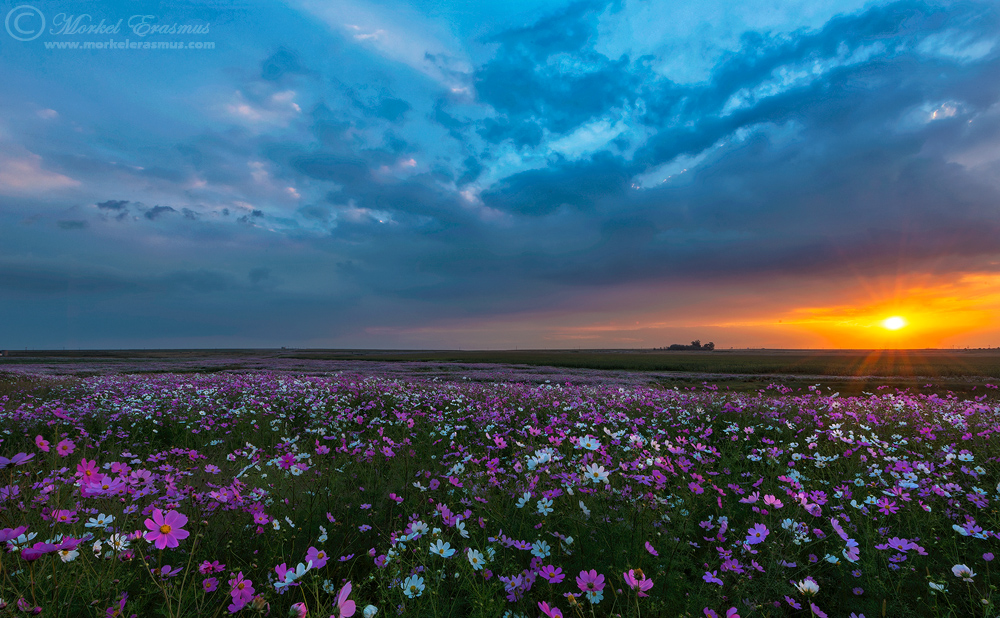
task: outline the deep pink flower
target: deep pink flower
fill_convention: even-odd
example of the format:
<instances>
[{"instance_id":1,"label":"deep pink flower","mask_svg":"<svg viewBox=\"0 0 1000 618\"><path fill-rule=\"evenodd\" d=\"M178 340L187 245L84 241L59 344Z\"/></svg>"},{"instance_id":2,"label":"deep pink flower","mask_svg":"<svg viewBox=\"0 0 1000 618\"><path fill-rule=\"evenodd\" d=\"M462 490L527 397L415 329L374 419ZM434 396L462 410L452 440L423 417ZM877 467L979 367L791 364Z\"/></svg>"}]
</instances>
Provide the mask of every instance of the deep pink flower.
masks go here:
<instances>
[{"instance_id":1,"label":"deep pink flower","mask_svg":"<svg viewBox=\"0 0 1000 618\"><path fill-rule=\"evenodd\" d=\"M331 616L331 618L348 618L354 615L356 609L356 605L354 601L348 599L352 589L352 583L348 581L338 594L336 605L339 612L337 616Z\"/></svg>"},{"instance_id":2,"label":"deep pink flower","mask_svg":"<svg viewBox=\"0 0 1000 618\"><path fill-rule=\"evenodd\" d=\"M206 593L215 591L217 588L218 582L217 578L213 577L205 578L202 583L203 589Z\"/></svg>"},{"instance_id":3,"label":"deep pink flower","mask_svg":"<svg viewBox=\"0 0 1000 618\"><path fill-rule=\"evenodd\" d=\"M745 542L749 545L754 545L763 542L768 535L769 531L765 524L757 523L754 527L749 530Z\"/></svg>"},{"instance_id":4,"label":"deep pink flower","mask_svg":"<svg viewBox=\"0 0 1000 618\"><path fill-rule=\"evenodd\" d=\"M623 577L628 586L637 592L639 597L644 597L648 596L645 592L653 587L653 581L646 578L645 574L640 569L638 570L633 569L623 574ZM637 571L639 576L637 579L636 575Z\"/></svg>"},{"instance_id":5,"label":"deep pink flower","mask_svg":"<svg viewBox=\"0 0 1000 618\"><path fill-rule=\"evenodd\" d=\"M79 520L76 517L76 511L74 511L63 509L53 511L52 518L56 523L74 523Z\"/></svg>"},{"instance_id":6,"label":"deep pink flower","mask_svg":"<svg viewBox=\"0 0 1000 618\"><path fill-rule=\"evenodd\" d=\"M44 452L50 452L50 446L49 442L44 439L40 434L35 437L35 441L37 448Z\"/></svg>"},{"instance_id":7,"label":"deep pink flower","mask_svg":"<svg viewBox=\"0 0 1000 618\"><path fill-rule=\"evenodd\" d=\"M65 457L73 453L75 449L75 445L72 441L64 439L57 444L56 449L57 453L62 457Z\"/></svg>"},{"instance_id":8,"label":"deep pink flower","mask_svg":"<svg viewBox=\"0 0 1000 618\"><path fill-rule=\"evenodd\" d=\"M149 531L145 533L144 537L148 542L152 542L159 549L179 547L179 541L189 537L189 532L181 528L189 521L186 516L173 510L168 511L165 515L160 509L155 509L152 514L152 519L145 519L144 524Z\"/></svg>"},{"instance_id":9,"label":"deep pink flower","mask_svg":"<svg viewBox=\"0 0 1000 618\"><path fill-rule=\"evenodd\" d=\"M325 566L329 558L328 554L324 550L320 550L314 547L309 547L307 551L306 562L311 561L313 568L321 568Z\"/></svg>"},{"instance_id":10,"label":"deep pink flower","mask_svg":"<svg viewBox=\"0 0 1000 618\"><path fill-rule=\"evenodd\" d=\"M27 526L21 526L12 529L8 528L0 529L0 544L5 543L8 541L15 539L27 531Z\"/></svg>"},{"instance_id":11,"label":"deep pink flower","mask_svg":"<svg viewBox=\"0 0 1000 618\"><path fill-rule=\"evenodd\" d=\"M544 615L550 618L563 618L563 614L560 609L555 606L550 606L545 602L539 602L538 605Z\"/></svg>"},{"instance_id":12,"label":"deep pink flower","mask_svg":"<svg viewBox=\"0 0 1000 618\"><path fill-rule=\"evenodd\" d=\"M23 452L15 455L9 459L5 457L0 457L0 469L5 469L8 465L17 466L23 465L35 457L34 453L29 455Z\"/></svg>"},{"instance_id":13,"label":"deep pink flower","mask_svg":"<svg viewBox=\"0 0 1000 618\"><path fill-rule=\"evenodd\" d=\"M584 592L597 592L603 590L605 586L605 576L597 574L597 571L592 569L588 572L583 570L576 579L579 589Z\"/></svg>"},{"instance_id":14,"label":"deep pink flower","mask_svg":"<svg viewBox=\"0 0 1000 618\"><path fill-rule=\"evenodd\" d=\"M565 579L565 575L560 567L555 567L552 565L546 565L541 568L539 572L540 576L551 584L556 584L560 583Z\"/></svg>"}]
</instances>

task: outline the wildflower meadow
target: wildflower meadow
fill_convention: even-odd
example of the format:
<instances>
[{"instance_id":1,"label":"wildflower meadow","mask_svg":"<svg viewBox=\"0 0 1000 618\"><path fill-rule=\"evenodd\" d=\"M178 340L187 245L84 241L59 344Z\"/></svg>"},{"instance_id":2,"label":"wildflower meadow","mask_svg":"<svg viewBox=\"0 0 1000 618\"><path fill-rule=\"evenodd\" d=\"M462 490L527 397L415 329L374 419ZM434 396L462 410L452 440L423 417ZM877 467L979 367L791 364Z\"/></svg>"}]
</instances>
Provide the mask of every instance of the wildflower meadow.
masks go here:
<instances>
[{"instance_id":1,"label":"wildflower meadow","mask_svg":"<svg viewBox=\"0 0 1000 618\"><path fill-rule=\"evenodd\" d=\"M780 385L738 394L707 385L682 388L489 381L436 381L357 375L263 373L103 375L54 381L42 391L9 392L0 402L0 616L333 616L608 617L612 616L771 617L995 616L998 597L992 571L998 544L1000 405L991 386L978 398L889 389L847 398L817 386L793 391Z\"/></svg>"}]
</instances>

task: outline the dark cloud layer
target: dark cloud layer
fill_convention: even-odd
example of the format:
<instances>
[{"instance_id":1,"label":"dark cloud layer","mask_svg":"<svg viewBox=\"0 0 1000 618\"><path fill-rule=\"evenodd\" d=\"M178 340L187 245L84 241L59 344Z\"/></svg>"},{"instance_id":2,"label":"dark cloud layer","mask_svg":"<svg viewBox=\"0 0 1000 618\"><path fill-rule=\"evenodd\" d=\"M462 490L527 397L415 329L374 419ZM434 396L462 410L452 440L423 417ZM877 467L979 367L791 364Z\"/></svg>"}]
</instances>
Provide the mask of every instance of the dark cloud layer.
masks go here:
<instances>
[{"instance_id":1,"label":"dark cloud layer","mask_svg":"<svg viewBox=\"0 0 1000 618\"><path fill-rule=\"evenodd\" d=\"M578 2L473 41L489 54L475 63L439 50L415 54L403 41L396 48L358 29L317 48L307 29L290 33L285 45L262 44L254 56L213 74L225 87L196 90L218 97L190 114L205 116L157 134L150 119L145 144L135 134L96 139L99 149L70 133L23 132L24 146L46 162L32 178L40 186L28 214L18 196L0 198L0 211L51 217L67 255L77 246L86 276L68 274L52 264L2 271L0 287L22 295L133 298L137 307L155 294L193 297L191 311L238 307L245 312L229 333L251 332L291 303L302 303L304 324L325 324L321 306L331 307L343 331L376 325L417 326L431 321L563 308L568 293L600 293L622 284L658 286L858 275L875 276L922 271L991 272L1000 259L1000 152L1000 17L993 3L902 0L836 16L817 27L743 33L738 47L723 54L702 82L682 83L659 73L657 53L605 56L600 34L629 10L629 3ZM117 226L156 236L155 248L136 261L141 274L109 275L99 262ZM245 298L264 289L274 302L246 305ZM0 254L19 264L29 248ZM70 190L58 175L81 182ZM78 192L62 198L51 187Z\"/></svg>"}]
</instances>

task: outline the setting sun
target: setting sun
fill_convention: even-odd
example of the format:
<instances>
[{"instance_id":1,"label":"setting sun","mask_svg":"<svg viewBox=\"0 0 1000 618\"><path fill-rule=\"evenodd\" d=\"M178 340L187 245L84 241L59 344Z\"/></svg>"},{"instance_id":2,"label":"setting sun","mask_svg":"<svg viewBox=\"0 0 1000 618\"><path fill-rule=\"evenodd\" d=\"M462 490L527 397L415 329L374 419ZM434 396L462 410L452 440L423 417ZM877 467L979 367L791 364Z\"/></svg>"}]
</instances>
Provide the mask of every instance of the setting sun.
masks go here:
<instances>
[{"instance_id":1,"label":"setting sun","mask_svg":"<svg viewBox=\"0 0 1000 618\"><path fill-rule=\"evenodd\" d=\"M907 324L906 320L899 316L892 316L882 321L882 326L887 329L892 330L898 330L906 326Z\"/></svg>"}]
</instances>

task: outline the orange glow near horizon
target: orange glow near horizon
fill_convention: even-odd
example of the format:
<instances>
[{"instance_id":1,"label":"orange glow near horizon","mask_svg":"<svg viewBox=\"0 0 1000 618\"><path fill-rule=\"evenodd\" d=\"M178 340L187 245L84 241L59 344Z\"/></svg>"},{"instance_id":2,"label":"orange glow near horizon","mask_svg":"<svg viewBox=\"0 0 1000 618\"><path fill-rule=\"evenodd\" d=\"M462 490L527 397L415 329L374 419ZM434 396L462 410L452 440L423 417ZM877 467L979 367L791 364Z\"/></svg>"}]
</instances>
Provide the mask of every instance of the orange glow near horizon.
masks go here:
<instances>
[{"instance_id":1,"label":"orange glow near horizon","mask_svg":"<svg viewBox=\"0 0 1000 618\"><path fill-rule=\"evenodd\" d=\"M927 348L940 347L959 336L988 331L1000 321L1000 275L965 275L953 282L907 286L897 285L891 297L860 299L858 303L824 307L807 307L794 310L782 323L800 328L821 338L827 346L841 348ZM869 296L877 296L869 289Z\"/></svg>"}]
</instances>

